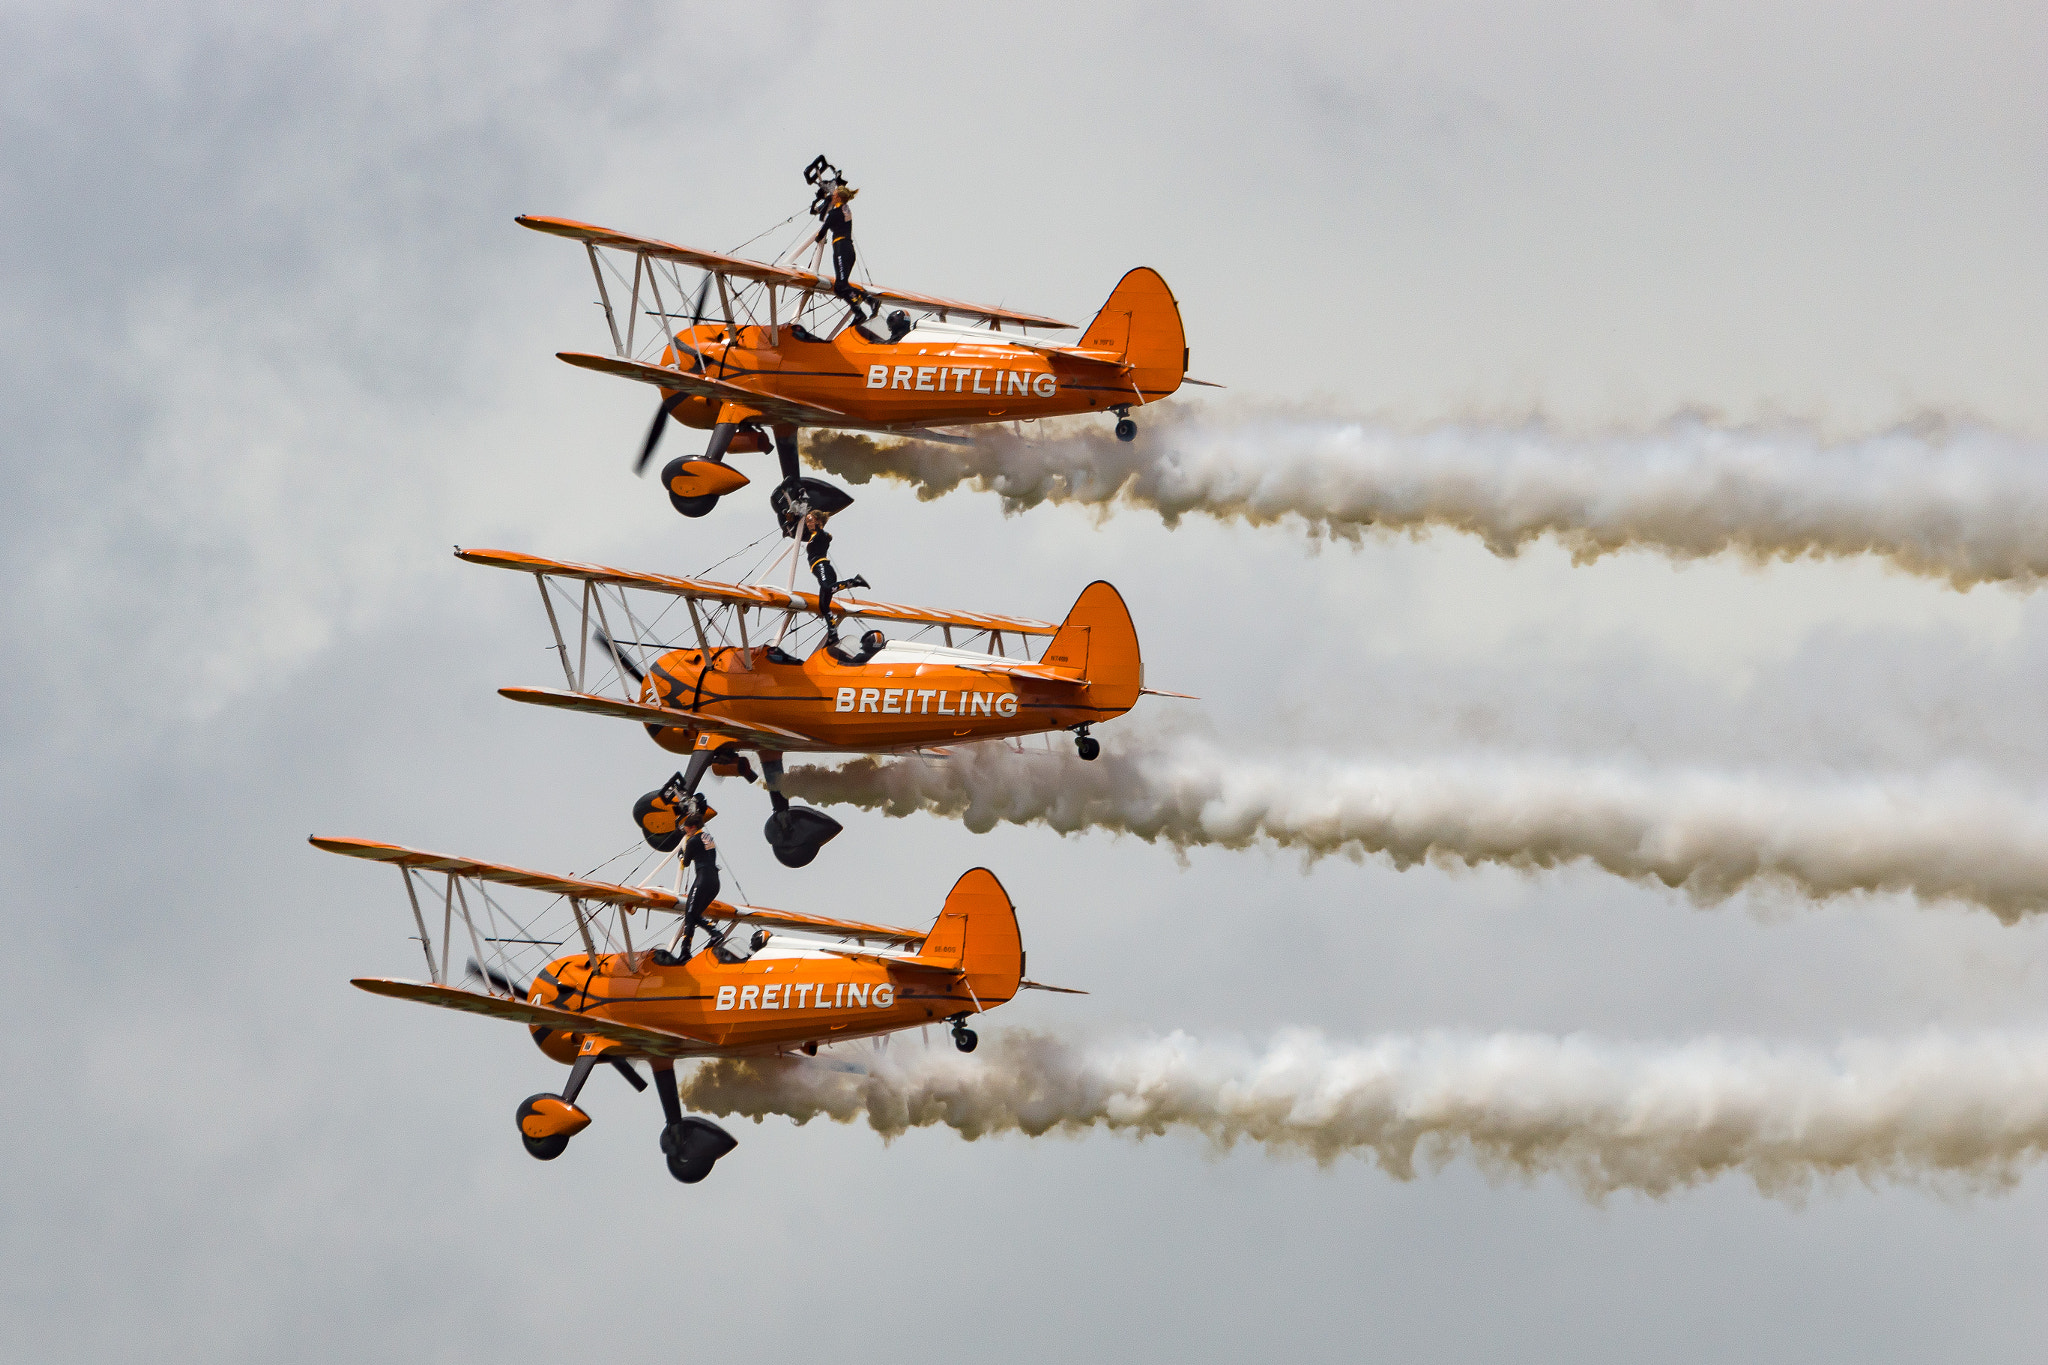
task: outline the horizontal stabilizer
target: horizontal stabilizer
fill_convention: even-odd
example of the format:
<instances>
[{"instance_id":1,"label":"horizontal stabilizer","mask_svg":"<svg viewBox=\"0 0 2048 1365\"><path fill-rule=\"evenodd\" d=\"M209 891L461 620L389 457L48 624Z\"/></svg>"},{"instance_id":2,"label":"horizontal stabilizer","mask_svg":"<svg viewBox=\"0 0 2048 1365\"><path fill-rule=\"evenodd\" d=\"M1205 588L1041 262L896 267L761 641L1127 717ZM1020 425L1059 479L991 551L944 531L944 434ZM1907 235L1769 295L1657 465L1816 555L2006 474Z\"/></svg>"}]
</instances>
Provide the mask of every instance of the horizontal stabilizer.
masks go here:
<instances>
[{"instance_id":1,"label":"horizontal stabilizer","mask_svg":"<svg viewBox=\"0 0 2048 1365\"><path fill-rule=\"evenodd\" d=\"M956 966L935 963L914 958L902 958L855 950L826 947L824 951L852 960L898 969L950 978L962 975L962 970Z\"/></svg>"},{"instance_id":2,"label":"horizontal stabilizer","mask_svg":"<svg viewBox=\"0 0 2048 1365\"><path fill-rule=\"evenodd\" d=\"M1067 988L1026 980L1019 983L1019 990L1033 990L1066 994L1085 995L1091 992L1072 988Z\"/></svg>"},{"instance_id":3,"label":"horizontal stabilizer","mask_svg":"<svg viewBox=\"0 0 2048 1365\"><path fill-rule=\"evenodd\" d=\"M1200 696L1146 687L1140 689L1142 695L1152 695L1191 700L1201 700Z\"/></svg>"},{"instance_id":4,"label":"horizontal stabilizer","mask_svg":"<svg viewBox=\"0 0 2048 1365\"><path fill-rule=\"evenodd\" d=\"M927 932L748 906L734 906L714 900L707 911L707 918L771 928L780 928L858 940L871 940L908 946L922 944ZM849 951L843 955L859 957L860 953Z\"/></svg>"},{"instance_id":5,"label":"horizontal stabilizer","mask_svg":"<svg viewBox=\"0 0 2048 1365\"><path fill-rule=\"evenodd\" d=\"M614 1041L647 1056L678 1058L713 1052L713 1044L683 1035L608 1019L440 985L381 978L357 978L350 983L370 993L536 1026L594 1035Z\"/></svg>"},{"instance_id":6,"label":"horizontal stabilizer","mask_svg":"<svg viewBox=\"0 0 2048 1365\"><path fill-rule=\"evenodd\" d=\"M626 701L622 699L548 689L521 687L499 688L500 695L516 701L672 728L693 728L732 738L767 743L772 747L789 741L812 743L812 737L784 728L763 723L739 721L728 717Z\"/></svg>"}]
</instances>

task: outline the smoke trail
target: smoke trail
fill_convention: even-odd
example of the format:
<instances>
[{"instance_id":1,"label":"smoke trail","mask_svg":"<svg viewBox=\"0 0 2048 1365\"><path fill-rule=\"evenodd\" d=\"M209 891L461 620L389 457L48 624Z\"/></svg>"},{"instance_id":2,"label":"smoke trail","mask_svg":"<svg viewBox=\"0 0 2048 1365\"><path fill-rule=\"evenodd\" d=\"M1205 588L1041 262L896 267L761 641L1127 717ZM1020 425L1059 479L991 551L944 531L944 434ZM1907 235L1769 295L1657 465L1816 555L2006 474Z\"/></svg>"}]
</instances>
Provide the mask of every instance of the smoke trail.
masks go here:
<instances>
[{"instance_id":1,"label":"smoke trail","mask_svg":"<svg viewBox=\"0 0 2048 1365\"><path fill-rule=\"evenodd\" d=\"M2009 923L2048 907L2048 807L1950 773L1936 778L1787 785L1731 775L1459 760L1428 764L1336 760L1323 755L1247 756L1196 735L1126 734L1095 763L983 743L958 750L947 760L859 758L839 768L796 767L785 778L785 791L813 802L851 804L899 817L921 810L961 819L978 833L1002 823L1043 823L1064 834L1094 827L1176 846L1248 847L1260 841L1317 855L1386 856L1397 866L1498 864L1528 870L1586 861L1620 877L1661 882L1711 904L1754 884L1787 886L1812 898L1867 892L1907 892L1925 901L1961 901L1981 906Z\"/></svg>"},{"instance_id":2,"label":"smoke trail","mask_svg":"<svg viewBox=\"0 0 2048 1365\"><path fill-rule=\"evenodd\" d=\"M775 1059L718 1061L704 1066L684 1085L686 1107L719 1115L860 1118L885 1136L943 1124L970 1139L997 1133L1079 1133L1098 1128L1147 1136L1186 1128L1225 1147L1247 1140L1276 1153L1303 1152L1323 1163L1355 1153L1402 1180L1465 1155L1496 1177L1557 1175L1592 1199L1625 1190L1657 1195L1741 1172L1764 1194L1795 1198L1833 1176L1988 1191L2009 1188L2048 1145L2048 1037L1991 1035L1964 1040L1932 1035L1898 1044L1852 1043L1824 1052L1709 1039L1660 1050L1530 1035L1386 1037L1342 1047L1309 1032L1285 1032L1261 1052L1206 1046L1179 1033L1153 1041L1073 1043L1026 1031L996 1036L974 1056L905 1046L874 1053L866 1076Z\"/></svg>"},{"instance_id":3,"label":"smoke trail","mask_svg":"<svg viewBox=\"0 0 2048 1365\"><path fill-rule=\"evenodd\" d=\"M1248 413L1232 416L1181 406L1157 411L1136 443L1120 443L1096 427L1024 440L999 429L982 432L972 446L880 442L852 435L813 437L809 458L829 472L856 484L878 477L908 481L927 499L963 486L999 493L1012 513L1045 502L1150 508L1171 525L1188 512L1263 524L1299 517L1313 533L1357 540L1369 528L1417 534L1443 527L1479 536L1496 554L1511 555L1541 536L1552 535L1581 562L1634 546L1684 559L1734 552L1759 561L1872 554L1961 588L1992 580L2033 585L2048 569L2048 448L1980 427L1958 426L1933 434L1908 429L1833 445L1800 428L1726 428L1695 417L1674 420L1646 435L1574 440L1535 424L1520 428L1442 427L1416 435L1356 421Z\"/></svg>"}]
</instances>

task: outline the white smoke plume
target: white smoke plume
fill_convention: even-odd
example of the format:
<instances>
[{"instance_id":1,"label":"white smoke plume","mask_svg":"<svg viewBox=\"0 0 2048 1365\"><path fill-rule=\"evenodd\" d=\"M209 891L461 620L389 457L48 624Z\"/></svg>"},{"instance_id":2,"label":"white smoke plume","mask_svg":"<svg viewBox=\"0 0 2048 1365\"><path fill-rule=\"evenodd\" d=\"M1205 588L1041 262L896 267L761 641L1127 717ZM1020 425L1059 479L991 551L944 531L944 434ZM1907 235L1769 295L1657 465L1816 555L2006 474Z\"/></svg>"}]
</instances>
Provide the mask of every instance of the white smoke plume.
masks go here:
<instances>
[{"instance_id":1,"label":"white smoke plume","mask_svg":"<svg viewBox=\"0 0 2048 1365\"><path fill-rule=\"evenodd\" d=\"M1326 1162L1354 1153L1402 1180L1465 1155L1493 1177L1558 1176L1591 1199L1629 1190L1656 1196L1739 1172L1765 1194L1793 1199L1842 1177L1976 1191L2008 1189L2048 1146L2048 1036L1927 1036L1899 1043L1856 1042L1819 1052L1713 1038L1660 1049L1529 1035L1384 1037L1345 1047L1308 1032L1283 1033L1261 1051L1205 1045L1178 1033L1159 1040L1085 1043L1010 1031L972 1055L912 1045L860 1053L867 1075L780 1059L713 1061L685 1082L685 1106L721 1116L864 1119L885 1137L940 1124L967 1136L1115 1131L1144 1136L1191 1130L1226 1148L1241 1141Z\"/></svg>"},{"instance_id":2,"label":"white smoke plume","mask_svg":"<svg viewBox=\"0 0 2048 1365\"><path fill-rule=\"evenodd\" d=\"M1758 561L1871 554L1963 589L1985 581L2034 585L2048 569L2048 447L1977 426L1903 430L1833 444L1800 427L1727 427L1697 418L1676 419L1647 434L1576 440L1534 423L1520 428L1448 426L1417 432L1334 418L1217 412L1181 405L1148 411L1139 440L1122 444L1097 426L1022 439L1002 429L985 430L965 447L819 435L807 452L822 469L855 484L877 477L908 481L927 499L963 486L999 494L1012 513L1046 502L1150 508L1170 525L1191 512L1263 525L1297 517L1314 534L1355 540L1371 530L1420 534L1440 528L1470 533L1503 556L1550 535L1582 562L1630 547L1684 559L1734 552Z\"/></svg>"},{"instance_id":3,"label":"white smoke plume","mask_svg":"<svg viewBox=\"0 0 2048 1365\"><path fill-rule=\"evenodd\" d=\"M1812 898L1887 892L1984 907L2008 924L2048 908L2048 805L1952 771L1931 777L1786 783L1751 776L1462 758L1436 762L1346 761L1321 754L1246 754L1196 735L1138 731L1122 735L1094 762L991 743L961 748L945 760L859 758L839 768L796 766L785 776L784 791L812 802L850 804L898 817L921 811L960 819L978 833L1000 824L1044 824L1064 834L1095 828L1188 847L1270 845L1322 855L1385 856L1396 866L1497 864L1529 871L1586 862L1623 878L1663 883L1709 905L1752 886L1786 888Z\"/></svg>"}]
</instances>

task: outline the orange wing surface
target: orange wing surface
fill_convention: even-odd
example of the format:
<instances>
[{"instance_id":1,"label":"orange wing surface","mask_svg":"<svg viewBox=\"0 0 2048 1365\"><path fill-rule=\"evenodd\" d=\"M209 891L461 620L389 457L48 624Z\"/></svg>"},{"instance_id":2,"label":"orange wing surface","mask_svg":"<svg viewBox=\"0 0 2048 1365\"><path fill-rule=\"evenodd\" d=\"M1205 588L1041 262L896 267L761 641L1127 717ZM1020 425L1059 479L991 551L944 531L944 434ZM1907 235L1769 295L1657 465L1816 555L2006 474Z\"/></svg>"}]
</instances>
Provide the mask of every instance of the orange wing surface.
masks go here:
<instances>
[{"instance_id":1,"label":"orange wing surface","mask_svg":"<svg viewBox=\"0 0 2048 1365\"><path fill-rule=\"evenodd\" d=\"M315 836L308 841L325 851L427 871L443 872L636 909L640 908L668 910L678 905L675 895L666 891L589 881L433 853L380 842Z\"/></svg>"},{"instance_id":2,"label":"orange wing surface","mask_svg":"<svg viewBox=\"0 0 2048 1365\"><path fill-rule=\"evenodd\" d=\"M595 1035L627 1045L657 1057L685 1057L713 1051L711 1043L655 1028L625 1024L604 1017L560 1010L521 1001L445 986L383 978L356 978L350 983L368 992L503 1019L527 1025Z\"/></svg>"},{"instance_id":3,"label":"orange wing surface","mask_svg":"<svg viewBox=\"0 0 2048 1365\"><path fill-rule=\"evenodd\" d=\"M730 717L624 701L618 698L530 687L507 687L499 689L500 695L515 701L671 728L691 728L733 738L770 744L789 741L804 743L816 742L813 736L770 724L737 720Z\"/></svg>"},{"instance_id":4,"label":"orange wing surface","mask_svg":"<svg viewBox=\"0 0 2048 1365\"><path fill-rule=\"evenodd\" d=\"M426 871L443 872L624 907L678 913L681 905L673 893L657 888L628 886L535 872L526 869L439 854L373 841L314 836L308 841L322 850ZM925 931L713 901L707 912L709 917L772 928L784 928L848 938L913 945L925 941Z\"/></svg>"},{"instance_id":5,"label":"orange wing surface","mask_svg":"<svg viewBox=\"0 0 2048 1365\"><path fill-rule=\"evenodd\" d=\"M831 425L842 421L846 415L835 409L676 370L623 359L578 352L558 352L558 358L574 366L647 383L669 391L675 391L749 408L776 422Z\"/></svg>"},{"instance_id":6,"label":"orange wing surface","mask_svg":"<svg viewBox=\"0 0 2048 1365\"><path fill-rule=\"evenodd\" d=\"M754 282L830 295L833 281L817 274L635 236L568 219L536 215L521 215L514 220L524 227L600 247L625 251ZM986 322L1072 331L1074 325L1040 315L885 288L863 287L869 297L885 302Z\"/></svg>"},{"instance_id":7,"label":"orange wing surface","mask_svg":"<svg viewBox=\"0 0 2048 1365\"><path fill-rule=\"evenodd\" d=\"M816 613L816 594L762 585L744 586L656 574L621 570L600 565L553 560L499 549L456 549L457 558L475 564L672 594L734 605ZM944 611L859 599L840 593L834 597L835 610L844 607L844 614L869 619L1036 636L1054 636L1060 628L1054 623L1028 618L961 611Z\"/></svg>"}]
</instances>

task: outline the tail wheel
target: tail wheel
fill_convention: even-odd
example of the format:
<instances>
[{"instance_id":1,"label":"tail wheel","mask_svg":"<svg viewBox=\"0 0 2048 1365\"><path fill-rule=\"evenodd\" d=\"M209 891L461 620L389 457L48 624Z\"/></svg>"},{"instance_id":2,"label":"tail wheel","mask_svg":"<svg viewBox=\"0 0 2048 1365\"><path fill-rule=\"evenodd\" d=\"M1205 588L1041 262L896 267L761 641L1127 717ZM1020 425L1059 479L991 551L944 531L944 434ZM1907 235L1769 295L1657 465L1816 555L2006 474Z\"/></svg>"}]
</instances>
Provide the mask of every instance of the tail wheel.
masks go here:
<instances>
[{"instance_id":1,"label":"tail wheel","mask_svg":"<svg viewBox=\"0 0 2048 1365\"><path fill-rule=\"evenodd\" d=\"M978 1035L972 1030L965 1027L956 1027L953 1034L954 1041L957 1049L963 1053L972 1053L978 1045Z\"/></svg>"},{"instance_id":2,"label":"tail wheel","mask_svg":"<svg viewBox=\"0 0 2048 1365\"><path fill-rule=\"evenodd\" d=\"M1100 750L1099 741L1092 737L1085 736L1077 739L1077 749L1079 757L1085 761L1093 761L1099 756Z\"/></svg>"},{"instance_id":3,"label":"tail wheel","mask_svg":"<svg viewBox=\"0 0 2048 1365\"><path fill-rule=\"evenodd\" d=\"M1137 427L1134 421L1128 418L1123 418L1116 423L1115 434L1119 441L1128 443L1135 439L1137 432Z\"/></svg>"}]
</instances>

